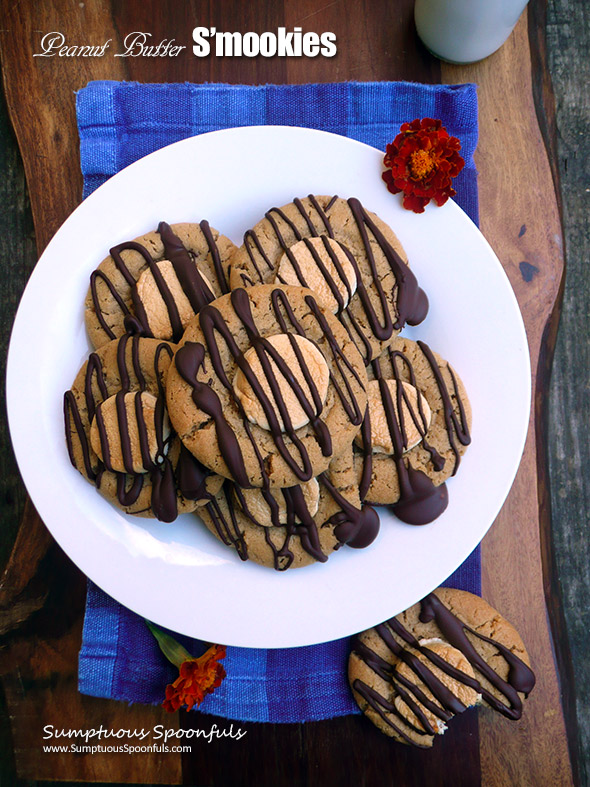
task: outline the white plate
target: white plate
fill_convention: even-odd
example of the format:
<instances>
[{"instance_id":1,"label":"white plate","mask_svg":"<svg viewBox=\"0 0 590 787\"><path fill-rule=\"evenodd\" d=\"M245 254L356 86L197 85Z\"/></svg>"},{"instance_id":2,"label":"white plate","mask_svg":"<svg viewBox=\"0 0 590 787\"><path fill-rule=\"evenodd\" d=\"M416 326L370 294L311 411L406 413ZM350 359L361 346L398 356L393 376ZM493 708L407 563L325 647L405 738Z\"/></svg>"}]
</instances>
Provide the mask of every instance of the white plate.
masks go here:
<instances>
[{"instance_id":1,"label":"white plate","mask_svg":"<svg viewBox=\"0 0 590 787\"><path fill-rule=\"evenodd\" d=\"M129 608L168 628L213 642L252 647L306 646L357 632L407 608L441 583L474 549L494 520L512 484L524 445L530 408L530 368L526 336L516 299L498 259L471 220L452 202L417 215L402 209L400 199L388 193L380 177L382 153L364 144L324 132L288 127L247 127L209 133L177 143L149 155L116 175L83 202L58 231L36 266L21 301L12 335L8 360L7 395L11 436L22 476L39 514L67 554L100 587ZM197 221L204 218L239 244L244 231L258 220L267 208L310 193L355 196L394 227L432 304L426 321L407 335L423 339L455 366L465 383L473 408L473 441L456 477L448 482L450 502L447 511L431 526L406 526L382 507L380 536L367 550L340 549L326 564L280 573L238 560L236 553L216 540L189 514L169 525L124 515L107 502L70 465L64 437L62 399L89 351L83 320L83 305L90 274L112 246L155 228L159 222Z\"/></svg>"}]
</instances>

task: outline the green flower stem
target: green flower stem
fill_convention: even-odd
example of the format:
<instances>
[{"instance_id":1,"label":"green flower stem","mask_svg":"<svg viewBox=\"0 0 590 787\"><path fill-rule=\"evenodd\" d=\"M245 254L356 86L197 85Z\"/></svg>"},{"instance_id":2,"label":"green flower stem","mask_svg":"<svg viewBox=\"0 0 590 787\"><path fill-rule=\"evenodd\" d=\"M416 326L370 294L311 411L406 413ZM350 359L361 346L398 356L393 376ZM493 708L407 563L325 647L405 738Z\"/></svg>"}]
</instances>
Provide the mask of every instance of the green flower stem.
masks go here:
<instances>
[{"instance_id":1,"label":"green flower stem","mask_svg":"<svg viewBox=\"0 0 590 787\"><path fill-rule=\"evenodd\" d=\"M161 651L168 660L179 669L182 663L188 660L192 660L193 656L179 643L171 636L146 619L145 622L151 632L157 641Z\"/></svg>"}]
</instances>

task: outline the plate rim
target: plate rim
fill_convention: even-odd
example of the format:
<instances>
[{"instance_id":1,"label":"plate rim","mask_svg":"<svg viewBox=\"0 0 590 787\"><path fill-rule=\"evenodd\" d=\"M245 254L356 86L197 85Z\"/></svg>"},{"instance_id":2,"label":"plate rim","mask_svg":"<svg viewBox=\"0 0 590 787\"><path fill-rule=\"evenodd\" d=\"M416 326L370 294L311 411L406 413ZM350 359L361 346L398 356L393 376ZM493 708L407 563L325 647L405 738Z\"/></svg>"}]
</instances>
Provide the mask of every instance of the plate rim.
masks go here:
<instances>
[{"instance_id":1,"label":"plate rim","mask_svg":"<svg viewBox=\"0 0 590 787\"><path fill-rule=\"evenodd\" d=\"M14 339L18 335L17 328L22 320L22 313L39 277L36 273L49 263L43 261L51 258L52 252L57 237L74 223L79 211L92 211L95 201L99 201L105 189L113 188L111 181L121 175L127 177L136 169L144 169L146 160L163 155L163 151L180 146L190 145L206 137L230 135L235 133L252 134L272 134L278 132L289 134L320 135L331 138L335 137L339 139L382 156L382 152L363 142L322 130L310 129L298 126L244 126L217 130L180 140L157 150L132 163L111 177L78 205L62 224L44 250L33 270L21 297L11 332L7 356L6 391L8 422L11 439L19 470L28 490L22 463L26 462L17 436L13 433L15 421L12 404L19 383L13 379L15 363L14 358ZM479 242L483 241L487 251L494 259L505 280L506 288L512 301L512 306L520 318L519 329L521 333L520 338L524 352L525 373L528 380L526 409L529 417L523 420L518 438L520 449L514 459L510 474L511 480L494 516L482 535L477 538L467 553L455 567L456 569L465 558L481 541L492 525L511 488L522 458L529 426L532 395L532 386L530 354L524 323L517 299L504 268L490 245L477 226L463 210L454 201L448 201L446 209L460 212L463 221L465 217L477 234ZM295 647L303 645L316 644L327 640L314 638L313 641L290 643L237 644L243 647L261 647L268 648ZM94 578L95 572L86 566L82 567L78 561L70 557L76 565L101 588L105 583ZM51 525L46 525L55 539L69 556L69 544L64 542L61 532L57 535ZM126 601L121 603L138 614L144 614L132 603ZM348 630L329 639L339 638L356 632ZM192 633L188 635L203 638L203 634ZM441 577L433 587L444 581L445 577ZM39 513L44 522L47 515ZM375 619L368 627L380 621ZM32 503L37 504L31 495Z\"/></svg>"}]
</instances>

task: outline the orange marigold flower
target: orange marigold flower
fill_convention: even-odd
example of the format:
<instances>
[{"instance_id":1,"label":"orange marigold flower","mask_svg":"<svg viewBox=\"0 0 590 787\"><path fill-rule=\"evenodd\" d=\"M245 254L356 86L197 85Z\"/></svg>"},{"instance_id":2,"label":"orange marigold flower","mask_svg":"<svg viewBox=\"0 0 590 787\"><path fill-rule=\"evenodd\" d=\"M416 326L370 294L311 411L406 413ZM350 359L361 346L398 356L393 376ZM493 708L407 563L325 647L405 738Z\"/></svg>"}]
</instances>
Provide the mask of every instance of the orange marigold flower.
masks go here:
<instances>
[{"instance_id":1,"label":"orange marigold flower","mask_svg":"<svg viewBox=\"0 0 590 787\"><path fill-rule=\"evenodd\" d=\"M187 659L179 666L179 677L171 684L166 687L166 698L162 704L163 708L169 712L175 712L184 705L189 711L195 704L199 706L206 695L211 693L219 686L226 675L224 667L218 661L226 657L226 646L213 645L200 657Z\"/></svg>"},{"instance_id":2,"label":"orange marigold flower","mask_svg":"<svg viewBox=\"0 0 590 787\"><path fill-rule=\"evenodd\" d=\"M212 693L221 683L226 676L225 668L218 662L226 657L226 647L222 645L212 644L201 657L194 657L173 637L146 619L146 624L156 640L164 656L179 669L179 676L174 682L166 687L165 699L162 705L168 712L175 712L184 705L189 711L195 704L199 706L207 694Z\"/></svg>"},{"instance_id":3,"label":"orange marigold flower","mask_svg":"<svg viewBox=\"0 0 590 787\"><path fill-rule=\"evenodd\" d=\"M452 179L463 169L465 162L458 152L462 146L457 138L449 135L440 120L426 118L414 120L410 123L404 123L394 141L386 146L384 164L387 169L382 173L382 177L391 193L396 194L403 191L403 207L418 213L423 212L425 206L432 199L440 206L456 193L451 184Z\"/></svg>"}]
</instances>

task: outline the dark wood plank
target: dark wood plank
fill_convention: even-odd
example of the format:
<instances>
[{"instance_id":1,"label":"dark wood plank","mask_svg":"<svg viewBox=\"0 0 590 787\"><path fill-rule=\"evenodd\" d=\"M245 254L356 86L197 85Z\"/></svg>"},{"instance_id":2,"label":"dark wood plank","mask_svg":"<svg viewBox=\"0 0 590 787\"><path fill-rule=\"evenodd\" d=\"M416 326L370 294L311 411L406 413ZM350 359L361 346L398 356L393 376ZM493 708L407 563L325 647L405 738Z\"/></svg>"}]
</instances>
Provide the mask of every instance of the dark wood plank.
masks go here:
<instances>
[{"instance_id":1,"label":"dark wood plank","mask_svg":"<svg viewBox=\"0 0 590 787\"><path fill-rule=\"evenodd\" d=\"M290 787L304 785L354 784L363 787L383 787L394 783L407 787L475 787L479 782L478 712L469 712L454 720L443 741L439 741L431 751L425 751L394 744L363 717L355 716L301 725L270 725L234 723L247 734L242 740L215 739L209 744L194 745L192 756L184 758L184 783L217 786ZM184 714L181 718L183 728L191 729L196 727L208 730L214 721L222 729L230 729L228 720Z\"/></svg>"},{"instance_id":2,"label":"dark wood plank","mask_svg":"<svg viewBox=\"0 0 590 787\"><path fill-rule=\"evenodd\" d=\"M553 509L551 498L555 492L550 461L555 451L550 424L560 423L547 391L567 389L568 383L558 375L551 380L554 353L558 365L563 357L562 345L556 349L565 286L572 272L562 277L554 309L547 323L542 341L537 374L538 386L536 423L541 547L545 586L545 596L552 632L574 782L580 783L582 768L588 769L588 759L579 746L581 729L588 735L590 717L576 713L576 688L575 673L585 670L587 661L578 650L574 655L569 644L571 631L578 623L578 607L565 606L563 589L576 584L579 573L569 562L569 555L558 548L559 534L566 532L568 523L559 507ZM568 245L569 224L563 221L562 179L567 176L567 165L562 167L563 159L559 154L556 96L562 97L564 85L557 74L551 72L550 65L562 51L561 42L547 40L548 13L547 2L529 3L528 18L533 93L539 126L548 154L565 243L564 253ZM580 24L575 40L588 39L588 25ZM586 86L577 72L574 86L580 94ZM577 14L583 15L582 3L575 1ZM586 139L584 135L578 134L573 138L577 144ZM586 528L577 531L584 544ZM579 295L585 292L576 285L573 291ZM590 588L590 574L586 574L586 583ZM567 262L567 268L571 270L571 257ZM568 335L566 322L562 334Z\"/></svg>"},{"instance_id":3,"label":"dark wood plank","mask_svg":"<svg viewBox=\"0 0 590 787\"><path fill-rule=\"evenodd\" d=\"M541 519L540 510L546 467L539 463L539 425L541 421L547 380L542 354L552 352L547 343L564 271L559 210L553 194L552 172L538 127L532 85L527 18L524 13L512 36L498 52L476 66L443 66L444 81L477 81L479 86L480 116L480 143L477 162L480 173L480 210L482 231L496 251L510 280L523 313L530 348L533 382L533 403L527 443L515 483L500 514L482 544L483 578L482 595L514 623L524 638L539 680L528 702L527 712L516 728L499 723L487 713L480 716L483 782L487 785L524 784L571 784L566 733L560 702L560 688L555 669L552 637L548 628L542 556L541 524L548 529L549 523ZM523 261L535 266L534 276L523 273Z\"/></svg>"},{"instance_id":4,"label":"dark wood plank","mask_svg":"<svg viewBox=\"0 0 590 787\"><path fill-rule=\"evenodd\" d=\"M484 545L484 585L486 597L519 626L541 676L523 722L516 727L489 713L467 714L428 755L391 744L362 719L352 718L300 726L247 725L248 736L242 741L195 747L190 757L168 759L165 767L155 759L128 758L126 764L100 756L41 758L34 713L47 724L67 713L77 727L106 722L123 727L132 719L153 725L160 712L80 697L75 688L76 653L79 643L83 594L81 576L54 546L31 561L22 561L22 547L16 549L7 579L14 587L12 598L36 598L43 606L28 622L10 620L20 628L11 638L1 661L12 714L19 772L24 777L153 782L183 778L186 783L243 784L245 771L251 784L285 784L359 781L363 785L383 784L383 774L396 773L404 784L448 783L474 784L479 766L478 725L481 733L481 765L485 784L527 784L534 773L557 778L552 784L570 784L562 713L545 614L539 530L536 427L540 412L536 409L522 467L511 496ZM411 21L412 2L337 0L322 7L309 0L278 4L223 0L213 5L148 1L138 4L93 0L73 5L67 1L11 3L4 0L4 33L0 33L8 104L24 158L40 250L81 199L73 93L91 79L109 78L154 81L302 82L353 79L410 79L437 83L442 69L417 41ZM542 348L550 358L552 346L544 340L559 291L563 260L554 242L560 231L546 151L538 139L525 18L508 45L487 62L462 69L442 68L444 81L478 81L482 108L480 156L482 221L484 230L507 268L525 315L535 370ZM177 58L32 59L42 31L61 29L72 43L100 43L110 37L120 46L128 31L151 31L154 41L173 37L190 48L190 31L197 22L227 30L271 30L282 24L337 32L340 53L332 61L229 58L196 59L187 51ZM505 210L508 203L529 208L531 190L543 196L545 211L527 211L524 236L515 224L519 214ZM30 509L21 543L33 543L43 527ZM515 546L514 522L524 523L530 547L524 556ZM539 268L540 275L524 283L519 263L526 259ZM506 583L506 567L515 553L521 555L514 583ZM70 601L55 593L52 571ZM515 175L526 165L527 186ZM510 158L510 166L498 168L498 157ZM196 725L195 717L183 715L180 723ZM538 391L545 379L538 376Z\"/></svg>"},{"instance_id":5,"label":"dark wood plank","mask_svg":"<svg viewBox=\"0 0 590 787\"><path fill-rule=\"evenodd\" d=\"M10 261L14 274L3 277L0 313L0 376L5 378L6 354L11 327L19 300L27 278L36 261L33 224L27 197L25 178L15 137L8 116L2 90L0 98L0 202L5 208L0 214L0 259ZM12 451L5 414L5 386L1 385L0 392L0 519L2 525L0 532L0 566L4 566L13 547L24 508L26 495ZM16 779L10 725L4 696L0 691L0 780L9 783Z\"/></svg>"},{"instance_id":6,"label":"dark wood plank","mask_svg":"<svg viewBox=\"0 0 590 787\"><path fill-rule=\"evenodd\" d=\"M289 29L300 25L304 30L331 31L337 35L338 53L334 58L290 59L288 63L288 82L295 83L337 81L406 80L429 83L440 83L440 62L428 54L417 37L413 21L413 2L389 2L385 0L360 0L353 4L344 0L322 4L319 8L316 0L298 0L298 3L286 3L286 24Z\"/></svg>"},{"instance_id":7,"label":"dark wood plank","mask_svg":"<svg viewBox=\"0 0 590 787\"><path fill-rule=\"evenodd\" d=\"M590 299L588 264L590 257L590 222L589 217L590 105L588 101L590 29L590 7L582 0L553 0L548 7L547 39L550 69L557 101L557 150L556 161L562 187L565 245L568 272L565 283L560 329L557 342L549 400L548 428L551 483L551 498L554 526L547 548L554 552L558 581L564 600L564 610L575 669L575 677L569 672L564 675L563 682L571 717L577 712L580 733L570 741L580 756L580 784L588 784L590 780L590 665L588 658L588 611L590 607L590 563L588 559L590 495L589 475L590 445L587 438L590 409L587 382L590 376L590 336L588 330L588 314Z\"/></svg>"}]
</instances>

